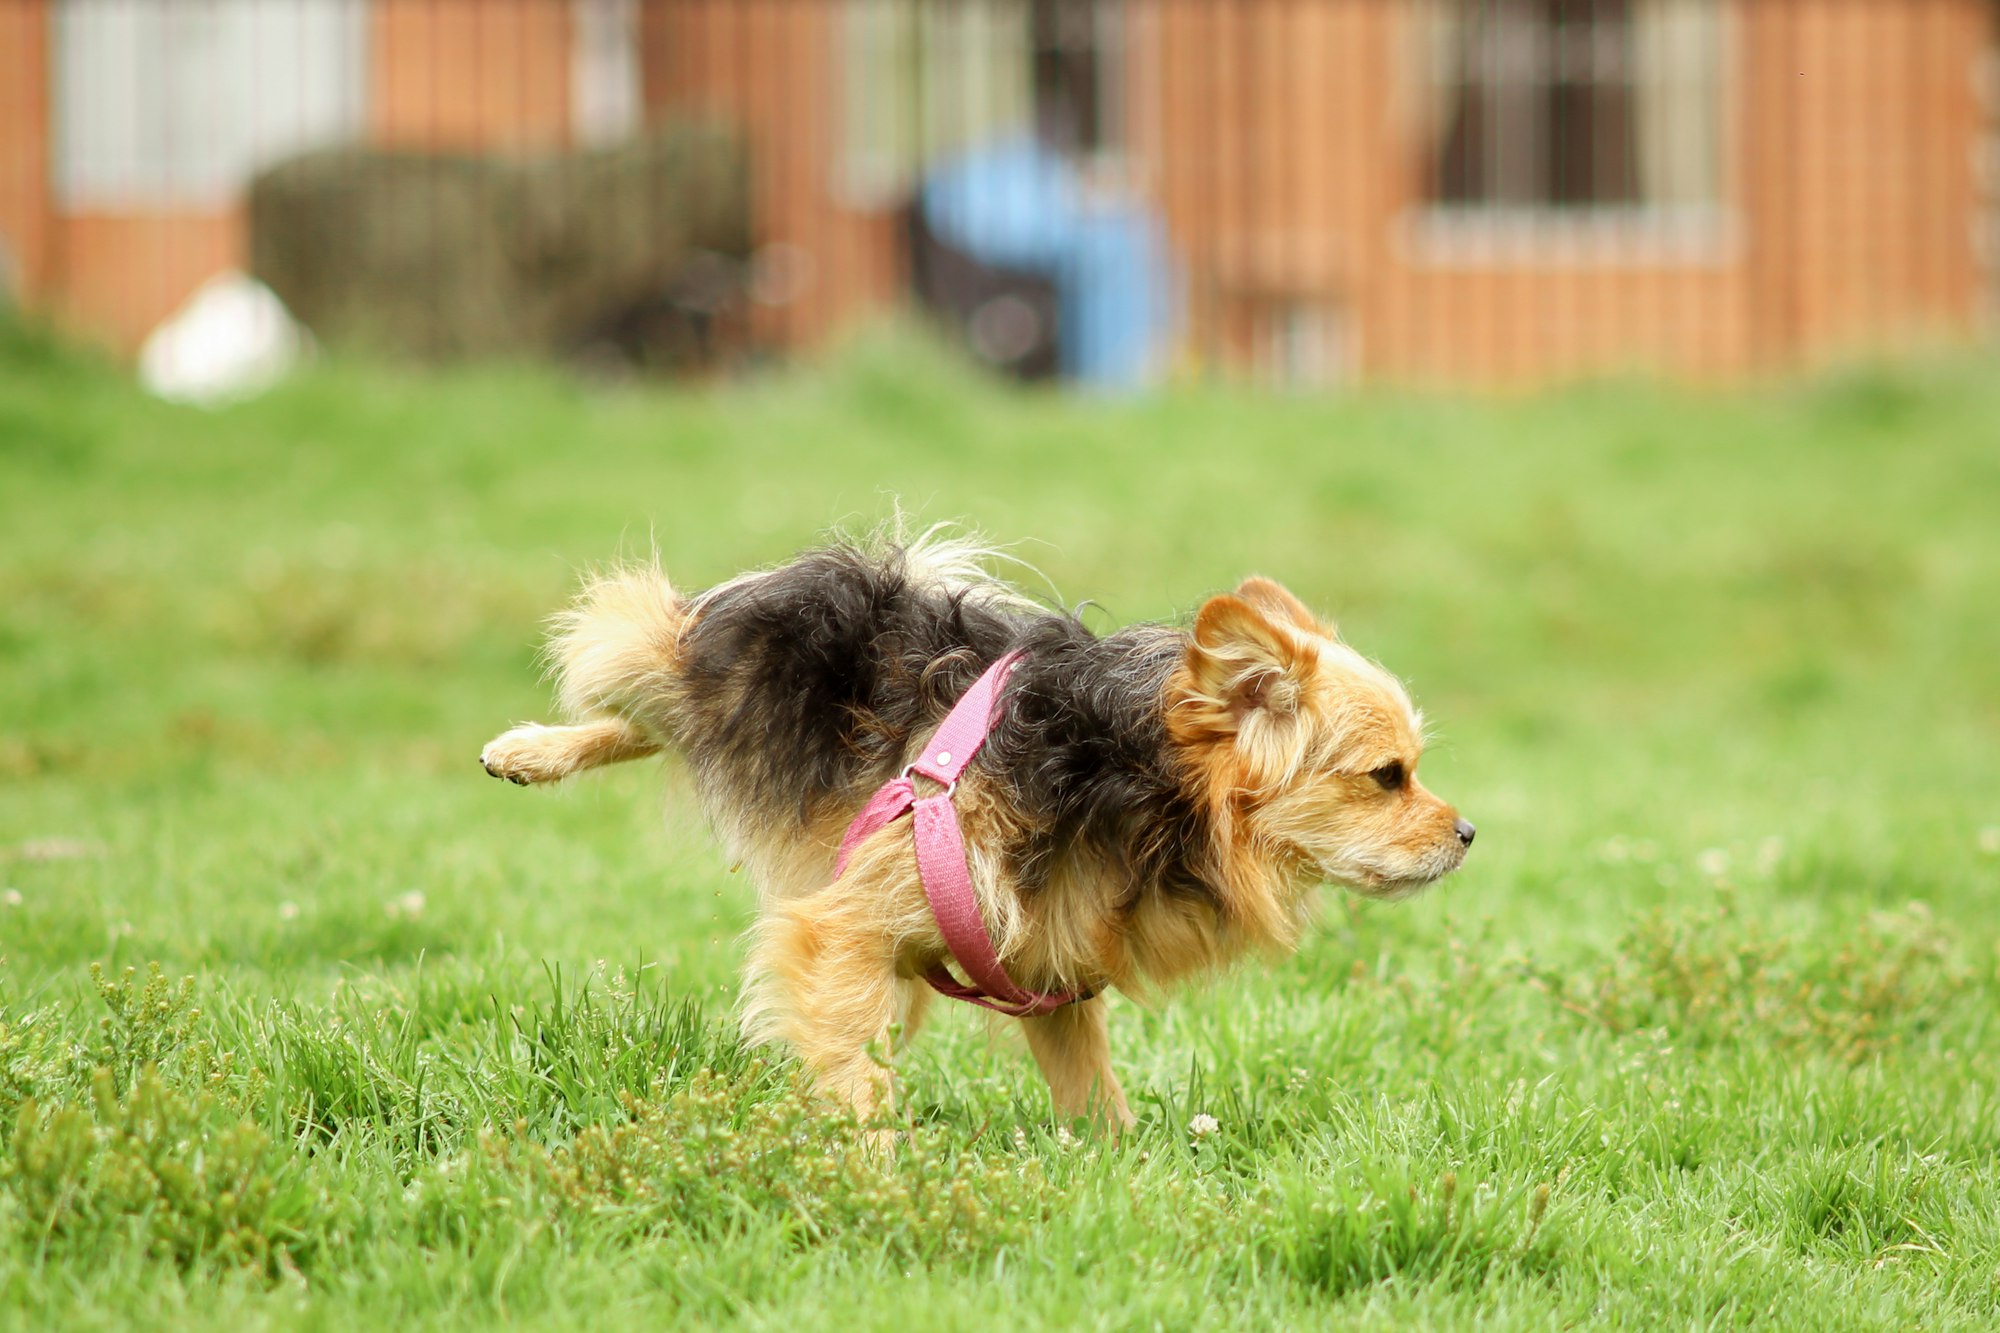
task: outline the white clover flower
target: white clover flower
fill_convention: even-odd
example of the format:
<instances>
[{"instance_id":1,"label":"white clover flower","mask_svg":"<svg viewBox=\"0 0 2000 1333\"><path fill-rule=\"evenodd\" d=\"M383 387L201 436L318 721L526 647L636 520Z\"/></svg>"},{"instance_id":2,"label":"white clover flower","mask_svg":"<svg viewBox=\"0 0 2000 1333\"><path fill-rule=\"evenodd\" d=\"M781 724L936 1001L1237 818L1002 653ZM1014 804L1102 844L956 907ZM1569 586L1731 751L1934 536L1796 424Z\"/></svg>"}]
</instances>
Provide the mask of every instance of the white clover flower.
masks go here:
<instances>
[{"instance_id":1,"label":"white clover flower","mask_svg":"<svg viewBox=\"0 0 2000 1333\"><path fill-rule=\"evenodd\" d=\"M9 888L0 893L0 904L10 907L17 907L23 904L23 896L17 889Z\"/></svg>"},{"instance_id":2,"label":"white clover flower","mask_svg":"<svg viewBox=\"0 0 2000 1333\"><path fill-rule=\"evenodd\" d=\"M280 903L277 908L277 915L281 920L288 921L297 919L302 911L296 902L286 901Z\"/></svg>"},{"instance_id":3,"label":"white clover flower","mask_svg":"<svg viewBox=\"0 0 2000 1333\"><path fill-rule=\"evenodd\" d=\"M2000 855L2000 826L1988 826L1981 829L1977 836L1977 844L1981 852L1990 855Z\"/></svg>"},{"instance_id":4,"label":"white clover flower","mask_svg":"<svg viewBox=\"0 0 2000 1333\"><path fill-rule=\"evenodd\" d=\"M1203 1138L1219 1133L1220 1125L1216 1118L1205 1113L1195 1115L1189 1122L1189 1130L1197 1138Z\"/></svg>"},{"instance_id":5,"label":"white clover flower","mask_svg":"<svg viewBox=\"0 0 2000 1333\"><path fill-rule=\"evenodd\" d=\"M1696 859L1697 868L1704 874L1712 878L1719 878L1727 873L1730 863L1729 855L1724 849L1712 847L1701 852Z\"/></svg>"},{"instance_id":6,"label":"white clover flower","mask_svg":"<svg viewBox=\"0 0 2000 1333\"><path fill-rule=\"evenodd\" d=\"M426 905L425 894L419 890L411 890L399 896L385 905L385 911L392 919L406 917L416 917L422 914Z\"/></svg>"}]
</instances>

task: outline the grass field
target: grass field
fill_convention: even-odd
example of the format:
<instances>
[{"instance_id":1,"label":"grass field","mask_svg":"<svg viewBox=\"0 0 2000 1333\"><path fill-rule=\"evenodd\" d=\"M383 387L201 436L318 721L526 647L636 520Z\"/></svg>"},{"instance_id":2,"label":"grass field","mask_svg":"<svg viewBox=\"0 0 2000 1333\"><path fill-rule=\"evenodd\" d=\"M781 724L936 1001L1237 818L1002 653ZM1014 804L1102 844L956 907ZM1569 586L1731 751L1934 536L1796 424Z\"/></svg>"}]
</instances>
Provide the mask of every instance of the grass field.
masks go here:
<instances>
[{"instance_id":1,"label":"grass field","mask_svg":"<svg viewBox=\"0 0 2000 1333\"><path fill-rule=\"evenodd\" d=\"M12 335L0 367L0 1321L35 1326L627 1326L1128 1328L1317 1325L1993 1327L2000 1311L2000 376L1979 365L1845 377L1710 399L1621 384L1500 405L1368 396L1324 403L1195 390L1125 405L1004 394L903 341L864 345L831 368L723 390L594 394L530 372L419 378L334 368L218 415L153 404L91 362ZM1333 894L1303 951L1145 1008L1114 999L1114 1045L1141 1127L1117 1145L1057 1131L1026 1057L965 1010L943 1014L903 1065L908 1143L885 1165L799 1099L783 1056L739 1047L729 1017L749 894L713 850L674 771L638 764L547 793L492 782L473 757L503 724L546 715L535 632L584 564L656 546L685 586L784 556L833 522L879 519L895 497L924 518L963 518L1008 541L1101 624L1173 615L1253 569L1281 577L1410 682L1438 731L1423 776L1481 826L1465 870L1414 903L1364 907Z\"/></svg>"}]
</instances>

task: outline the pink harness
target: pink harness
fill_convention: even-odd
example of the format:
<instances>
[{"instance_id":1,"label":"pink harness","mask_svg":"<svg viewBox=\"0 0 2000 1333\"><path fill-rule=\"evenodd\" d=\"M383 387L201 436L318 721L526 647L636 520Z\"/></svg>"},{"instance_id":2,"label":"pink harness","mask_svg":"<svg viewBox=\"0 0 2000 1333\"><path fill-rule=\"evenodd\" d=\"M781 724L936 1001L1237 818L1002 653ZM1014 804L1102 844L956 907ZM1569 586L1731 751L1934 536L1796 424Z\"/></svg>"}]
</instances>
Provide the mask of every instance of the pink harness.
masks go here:
<instances>
[{"instance_id":1,"label":"pink harness","mask_svg":"<svg viewBox=\"0 0 2000 1333\"><path fill-rule=\"evenodd\" d=\"M969 872L960 824L951 800L959 778L991 730L1001 687L1021 655L1016 651L994 662L953 708L919 755L899 776L880 787L847 828L837 856L836 878L843 873L854 850L872 833L911 811L920 879L949 952L974 984L961 984L941 962L925 974L925 979L938 993L1016 1017L1038 1016L1092 996L1090 990L1045 994L1025 990L1014 983L1001 964L979 910ZM944 791L921 799L915 795L913 772L943 785Z\"/></svg>"}]
</instances>

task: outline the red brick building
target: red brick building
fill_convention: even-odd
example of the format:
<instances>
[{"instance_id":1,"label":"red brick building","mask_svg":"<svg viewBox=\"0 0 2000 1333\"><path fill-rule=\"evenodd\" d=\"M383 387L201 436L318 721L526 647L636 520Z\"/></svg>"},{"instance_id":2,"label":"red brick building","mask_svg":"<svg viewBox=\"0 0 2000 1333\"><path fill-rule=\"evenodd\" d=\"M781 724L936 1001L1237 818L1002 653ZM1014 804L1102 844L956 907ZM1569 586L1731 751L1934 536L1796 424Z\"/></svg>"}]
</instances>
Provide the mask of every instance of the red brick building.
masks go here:
<instances>
[{"instance_id":1,"label":"red brick building","mask_svg":"<svg viewBox=\"0 0 2000 1333\"><path fill-rule=\"evenodd\" d=\"M0 0L0 239L26 300L127 350L210 274L245 262L242 188L254 168L292 149L352 140L430 148L513 149L561 146L585 137L590 104L576 84L592 72L579 43L590 31L567 0L148 0L112 5L92 0Z\"/></svg>"},{"instance_id":2,"label":"red brick building","mask_svg":"<svg viewBox=\"0 0 2000 1333\"><path fill-rule=\"evenodd\" d=\"M764 336L805 346L897 299L904 270L899 212L928 164L987 135L1028 128L1060 143L1086 187L1150 209L1170 241L1182 314L1173 363L1308 381L1520 382L1634 368L1700 378L1733 377L1888 344L1973 337L1994 290L1993 7L1987 0L847 0L215 0L94 4L89 0L0 0L0 241L26 299L128 348L203 277L243 255L240 186L253 166L288 149L335 139L499 150L570 144L624 132L648 114L702 114L740 126L753 148Z\"/></svg>"}]
</instances>

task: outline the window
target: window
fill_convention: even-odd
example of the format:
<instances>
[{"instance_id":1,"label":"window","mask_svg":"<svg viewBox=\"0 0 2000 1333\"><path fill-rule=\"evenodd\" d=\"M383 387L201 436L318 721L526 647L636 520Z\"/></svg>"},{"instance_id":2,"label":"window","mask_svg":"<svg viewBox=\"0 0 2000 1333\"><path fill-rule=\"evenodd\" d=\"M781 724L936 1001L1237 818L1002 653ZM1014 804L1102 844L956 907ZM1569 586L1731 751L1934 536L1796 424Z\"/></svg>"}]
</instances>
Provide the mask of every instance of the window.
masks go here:
<instances>
[{"instance_id":1,"label":"window","mask_svg":"<svg viewBox=\"0 0 2000 1333\"><path fill-rule=\"evenodd\" d=\"M1119 115L1121 7L1109 0L1033 0L1031 11L1031 39L1033 51L1033 93L1037 136L1049 147L1072 156L1098 155L1117 149L1121 140Z\"/></svg>"},{"instance_id":2,"label":"window","mask_svg":"<svg viewBox=\"0 0 2000 1333\"><path fill-rule=\"evenodd\" d=\"M898 204L908 193L922 164L941 154L1027 127L1030 108L1025 10L1012 0L964 0L948 5L933 5L920 0L847 0L844 21L842 180L851 203L859 208Z\"/></svg>"},{"instance_id":3,"label":"window","mask_svg":"<svg viewBox=\"0 0 2000 1333\"><path fill-rule=\"evenodd\" d=\"M638 40L638 0L577 0L574 12L574 39L572 66L572 121L578 143L592 146L620 142L630 137L643 122L641 76Z\"/></svg>"},{"instance_id":4,"label":"window","mask_svg":"<svg viewBox=\"0 0 2000 1333\"><path fill-rule=\"evenodd\" d=\"M73 209L225 205L256 170L292 152L353 137L364 121L366 9L343 0L73 0L55 7L56 91L56 186L64 206Z\"/></svg>"},{"instance_id":5,"label":"window","mask_svg":"<svg viewBox=\"0 0 2000 1333\"><path fill-rule=\"evenodd\" d=\"M1717 0L1434 0L1420 9L1418 49L1426 67L1428 196L1435 209L1501 213L1705 209L1717 204L1721 188L1721 7Z\"/></svg>"},{"instance_id":6,"label":"window","mask_svg":"<svg viewBox=\"0 0 2000 1333\"><path fill-rule=\"evenodd\" d=\"M1121 6L1106 0L846 0L843 31L842 180L854 205L871 208L900 201L924 163L976 145L1032 132L1043 144L1071 156L1094 156L1113 151L1120 141L1119 91Z\"/></svg>"}]
</instances>

